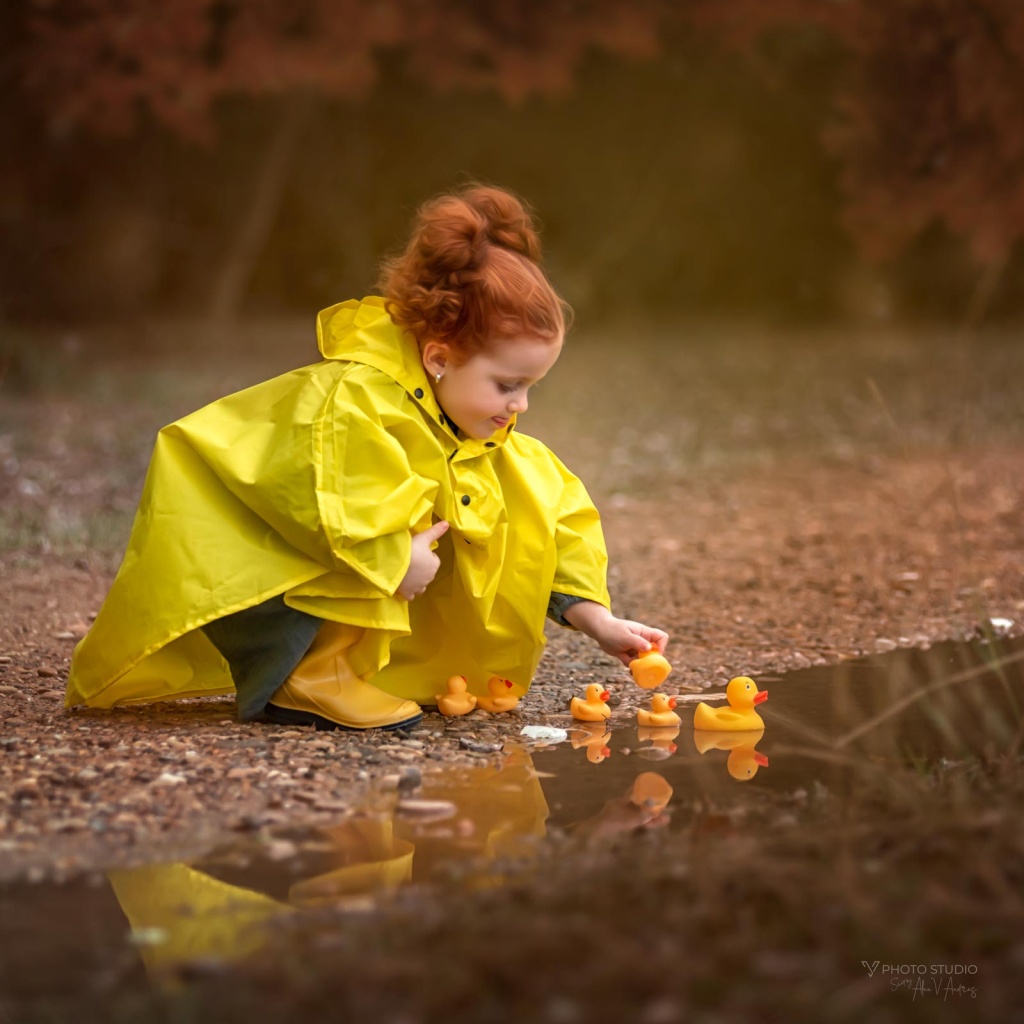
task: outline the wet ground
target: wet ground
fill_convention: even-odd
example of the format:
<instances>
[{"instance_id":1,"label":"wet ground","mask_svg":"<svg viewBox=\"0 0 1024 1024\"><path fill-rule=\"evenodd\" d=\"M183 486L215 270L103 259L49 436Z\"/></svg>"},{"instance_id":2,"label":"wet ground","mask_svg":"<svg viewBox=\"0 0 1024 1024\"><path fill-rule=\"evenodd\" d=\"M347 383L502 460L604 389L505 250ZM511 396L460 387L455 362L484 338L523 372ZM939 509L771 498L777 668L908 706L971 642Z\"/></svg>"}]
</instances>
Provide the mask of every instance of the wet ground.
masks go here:
<instances>
[{"instance_id":1,"label":"wet ground","mask_svg":"<svg viewBox=\"0 0 1024 1024\"><path fill-rule=\"evenodd\" d=\"M710 820L726 830L773 796L797 813L809 803L878 783L1002 757L1019 749L1024 733L1024 640L989 639L906 650L762 680L770 698L760 706L764 730L715 734L692 729L692 711L698 697L720 704L721 694L679 694L680 726L661 729L564 721L541 726L542 738L509 738L498 762L404 773L396 788L377 789L331 824L314 828L285 824L210 849L187 862L160 860L134 868L92 872L63 883L0 885L0 1021L40 1019L79 998L109 998L120 1005L133 993L174 992L175 999L196 980L225 977L283 934L322 944L356 917L372 916L400 889L427 906L442 893L523 884L524 874L546 869L553 850L588 870L585 850L604 840L645 832L656 837L687 833Z\"/></svg>"}]
</instances>

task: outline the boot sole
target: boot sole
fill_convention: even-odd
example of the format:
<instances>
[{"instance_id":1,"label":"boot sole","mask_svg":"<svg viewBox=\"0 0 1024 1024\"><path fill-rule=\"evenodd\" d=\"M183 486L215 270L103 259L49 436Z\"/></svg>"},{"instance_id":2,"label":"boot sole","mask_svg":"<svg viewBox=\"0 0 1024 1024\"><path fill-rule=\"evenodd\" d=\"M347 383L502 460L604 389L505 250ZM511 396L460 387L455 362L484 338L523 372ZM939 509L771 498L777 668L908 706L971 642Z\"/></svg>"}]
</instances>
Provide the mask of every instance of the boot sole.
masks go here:
<instances>
[{"instance_id":1,"label":"boot sole","mask_svg":"<svg viewBox=\"0 0 1024 1024\"><path fill-rule=\"evenodd\" d=\"M342 731L359 732L374 728L386 730L406 729L417 725L423 718L422 714L391 724L361 728L342 725L312 712L289 709L269 703L264 708L265 719L275 724L293 726L312 726L318 731Z\"/></svg>"}]
</instances>

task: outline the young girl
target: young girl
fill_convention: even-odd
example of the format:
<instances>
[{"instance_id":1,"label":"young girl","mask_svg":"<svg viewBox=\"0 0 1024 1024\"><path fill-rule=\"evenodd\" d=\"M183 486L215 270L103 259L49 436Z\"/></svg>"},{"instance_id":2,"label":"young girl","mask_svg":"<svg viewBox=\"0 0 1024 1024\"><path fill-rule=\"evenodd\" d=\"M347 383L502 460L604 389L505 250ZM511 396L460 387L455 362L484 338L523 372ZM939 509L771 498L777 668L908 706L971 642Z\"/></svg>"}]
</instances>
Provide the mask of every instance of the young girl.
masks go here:
<instances>
[{"instance_id":1,"label":"young girl","mask_svg":"<svg viewBox=\"0 0 1024 1024\"><path fill-rule=\"evenodd\" d=\"M343 302L318 314L320 361L220 400L160 430L125 557L105 604L72 658L66 703L100 707L237 691L239 718L352 729L408 727L454 674L466 677L471 692L482 694L492 674L528 689L544 646L544 614L585 633L626 664L634 652L665 647L667 633L612 615L605 577L607 558L598 515L582 485L544 445L516 430L530 387L544 377L561 353L568 309L542 273L537 232L521 201L503 189L473 185L423 204L404 253L386 263L379 283L384 296Z\"/></svg>"}]
</instances>

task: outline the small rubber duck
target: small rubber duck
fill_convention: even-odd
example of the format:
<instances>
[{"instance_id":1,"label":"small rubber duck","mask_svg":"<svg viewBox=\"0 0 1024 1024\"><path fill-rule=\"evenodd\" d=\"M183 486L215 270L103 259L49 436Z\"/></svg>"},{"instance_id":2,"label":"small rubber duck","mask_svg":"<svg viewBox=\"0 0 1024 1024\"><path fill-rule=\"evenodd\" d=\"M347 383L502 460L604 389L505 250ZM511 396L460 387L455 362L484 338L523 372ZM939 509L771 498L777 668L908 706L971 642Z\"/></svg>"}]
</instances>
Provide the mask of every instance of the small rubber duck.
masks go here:
<instances>
[{"instance_id":1,"label":"small rubber duck","mask_svg":"<svg viewBox=\"0 0 1024 1024\"><path fill-rule=\"evenodd\" d=\"M703 702L698 703L694 715L693 724L695 730L724 731L751 731L764 729L764 723L753 707L768 698L768 690L759 691L753 680L743 675L731 679L725 690L729 708L714 708Z\"/></svg>"},{"instance_id":2,"label":"small rubber duck","mask_svg":"<svg viewBox=\"0 0 1024 1024\"><path fill-rule=\"evenodd\" d=\"M678 714L673 710L677 704L675 698L662 693L657 693L651 698L652 710L638 709L637 714L638 725L649 727L672 727L680 724L681 720Z\"/></svg>"},{"instance_id":3,"label":"small rubber duck","mask_svg":"<svg viewBox=\"0 0 1024 1024\"><path fill-rule=\"evenodd\" d=\"M589 684L586 689L586 698L573 697L570 705L572 717L580 721L595 722L602 721L610 717L610 708L607 704L610 694L598 684Z\"/></svg>"},{"instance_id":4,"label":"small rubber duck","mask_svg":"<svg viewBox=\"0 0 1024 1024\"><path fill-rule=\"evenodd\" d=\"M590 763L598 764L611 755L611 750L608 745L611 738L611 731L606 731L604 721L600 722L587 722L574 729L570 735L570 741L573 749L586 748L586 757Z\"/></svg>"},{"instance_id":5,"label":"small rubber duck","mask_svg":"<svg viewBox=\"0 0 1024 1024\"><path fill-rule=\"evenodd\" d=\"M461 716L469 713L476 707L478 698L467 691L467 681L465 677L457 675L449 678L446 685L447 690L445 694L435 695L439 711L446 717L452 717Z\"/></svg>"},{"instance_id":6,"label":"small rubber duck","mask_svg":"<svg viewBox=\"0 0 1024 1024\"><path fill-rule=\"evenodd\" d=\"M739 781L747 781L755 776L759 768L769 766L768 756L754 749L763 736L763 731L748 731L740 733L694 731L694 740L697 750L702 754L712 749L729 751L726 766L729 774Z\"/></svg>"},{"instance_id":7,"label":"small rubber duck","mask_svg":"<svg viewBox=\"0 0 1024 1024\"><path fill-rule=\"evenodd\" d=\"M629 668L636 684L646 689L653 689L660 685L669 675L672 667L656 646L652 646L650 650L634 659L629 664Z\"/></svg>"},{"instance_id":8,"label":"small rubber duck","mask_svg":"<svg viewBox=\"0 0 1024 1024\"><path fill-rule=\"evenodd\" d=\"M488 695L477 697L477 706L491 713L500 713L510 711L516 707L520 698L511 692L514 685L512 681L496 676L491 676L487 681Z\"/></svg>"}]
</instances>

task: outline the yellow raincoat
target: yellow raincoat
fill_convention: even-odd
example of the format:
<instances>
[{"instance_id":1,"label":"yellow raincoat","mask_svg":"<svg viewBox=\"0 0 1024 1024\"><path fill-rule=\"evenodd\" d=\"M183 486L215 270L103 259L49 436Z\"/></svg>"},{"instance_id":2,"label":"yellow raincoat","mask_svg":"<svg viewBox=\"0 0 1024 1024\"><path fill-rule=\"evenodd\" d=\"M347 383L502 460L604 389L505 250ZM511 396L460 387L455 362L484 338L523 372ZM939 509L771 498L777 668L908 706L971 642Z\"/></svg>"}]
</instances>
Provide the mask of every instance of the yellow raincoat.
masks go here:
<instances>
[{"instance_id":1,"label":"yellow raincoat","mask_svg":"<svg viewBox=\"0 0 1024 1024\"><path fill-rule=\"evenodd\" d=\"M65 704L113 705L231 692L234 688L227 662L198 627L283 593L287 605L325 619L364 627L347 658L358 675L397 696L431 704L449 675L462 674L479 694L492 673L528 688L544 646L543 622L552 590L610 605L605 581L607 560L599 517L583 486L541 442L514 431L514 421L487 440L457 438L434 399L414 340L392 323L379 296L340 303L318 314L318 338L323 360L222 399L160 430L123 564L90 631L75 650ZM442 565L425 593L410 603L394 595L411 561L410 531L419 532L441 518L452 524L436 548Z\"/></svg>"}]
</instances>

